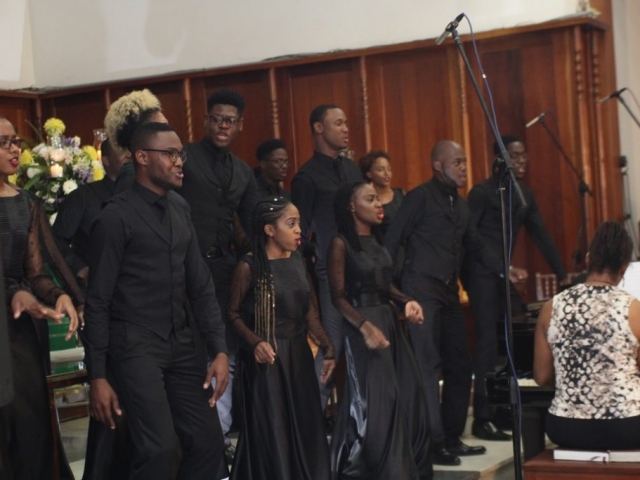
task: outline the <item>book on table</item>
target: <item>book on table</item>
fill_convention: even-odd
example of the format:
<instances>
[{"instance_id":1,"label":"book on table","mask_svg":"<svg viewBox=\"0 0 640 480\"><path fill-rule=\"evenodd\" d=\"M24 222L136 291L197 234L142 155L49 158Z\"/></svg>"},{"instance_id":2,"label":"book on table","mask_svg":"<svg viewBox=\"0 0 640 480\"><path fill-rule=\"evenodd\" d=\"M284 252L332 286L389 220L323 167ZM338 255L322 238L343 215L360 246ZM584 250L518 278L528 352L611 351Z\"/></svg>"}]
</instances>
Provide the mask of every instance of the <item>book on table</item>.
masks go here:
<instances>
[{"instance_id":1,"label":"book on table","mask_svg":"<svg viewBox=\"0 0 640 480\"><path fill-rule=\"evenodd\" d=\"M557 448L553 450L554 460L586 461L599 462L640 462L640 450L615 450L603 451L572 450L570 449Z\"/></svg>"}]
</instances>

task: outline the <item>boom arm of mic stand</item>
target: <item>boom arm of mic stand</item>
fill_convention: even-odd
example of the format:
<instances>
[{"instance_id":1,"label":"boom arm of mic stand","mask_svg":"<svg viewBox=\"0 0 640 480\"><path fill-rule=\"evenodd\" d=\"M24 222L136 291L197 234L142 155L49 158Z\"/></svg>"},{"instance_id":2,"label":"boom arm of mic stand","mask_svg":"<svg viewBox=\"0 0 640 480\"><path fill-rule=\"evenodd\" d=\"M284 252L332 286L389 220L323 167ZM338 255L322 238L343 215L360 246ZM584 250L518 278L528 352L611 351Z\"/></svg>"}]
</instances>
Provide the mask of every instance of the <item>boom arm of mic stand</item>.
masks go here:
<instances>
[{"instance_id":1,"label":"boom arm of mic stand","mask_svg":"<svg viewBox=\"0 0 640 480\"><path fill-rule=\"evenodd\" d=\"M623 106L627 111L632 118L636 124L640 129L640 122L629 107L628 105L623 98L619 95L616 98Z\"/></svg>"},{"instance_id":2,"label":"boom arm of mic stand","mask_svg":"<svg viewBox=\"0 0 640 480\"><path fill-rule=\"evenodd\" d=\"M454 28L451 33L455 43L460 53L470 77L478 98L483 110L485 117L500 148L502 157L509 173L514 188L522 206L526 208L527 204L521 188L517 181L513 172L513 165L502 141L500 133L493 121L471 66L456 28Z\"/></svg>"}]
</instances>

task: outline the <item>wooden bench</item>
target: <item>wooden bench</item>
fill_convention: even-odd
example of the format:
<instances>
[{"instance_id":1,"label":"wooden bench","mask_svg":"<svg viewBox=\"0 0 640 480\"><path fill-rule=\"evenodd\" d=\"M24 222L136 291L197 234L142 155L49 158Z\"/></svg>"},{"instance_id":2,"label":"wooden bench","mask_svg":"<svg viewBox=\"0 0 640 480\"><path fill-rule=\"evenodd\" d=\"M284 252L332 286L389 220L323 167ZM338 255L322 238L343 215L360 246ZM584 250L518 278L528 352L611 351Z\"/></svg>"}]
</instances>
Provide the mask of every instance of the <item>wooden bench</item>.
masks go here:
<instances>
[{"instance_id":1,"label":"wooden bench","mask_svg":"<svg viewBox=\"0 0 640 480\"><path fill-rule=\"evenodd\" d=\"M640 480L640 463L630 463L612 462L608 463L553 460L553 450L545 450L544 452L526 462L523 466L524 476L525 480L600 480L623 479L627 480L636 479Z\"/></svg>"}]
</instances>

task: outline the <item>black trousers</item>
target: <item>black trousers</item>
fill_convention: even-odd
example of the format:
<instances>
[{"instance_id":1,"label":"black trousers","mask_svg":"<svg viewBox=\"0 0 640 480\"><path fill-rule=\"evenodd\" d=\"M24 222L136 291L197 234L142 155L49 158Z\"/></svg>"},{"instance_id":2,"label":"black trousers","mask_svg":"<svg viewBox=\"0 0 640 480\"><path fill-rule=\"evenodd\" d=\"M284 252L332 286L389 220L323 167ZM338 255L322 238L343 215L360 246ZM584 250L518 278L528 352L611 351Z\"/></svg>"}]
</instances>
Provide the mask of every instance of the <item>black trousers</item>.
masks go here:
<instances>
[{"instance_id":1,"label":"black trousers","mask_svg":"<svg viewBox=\"0 0 640 480\"><path fill-rule=\"evenodd\" d=\"M165 340L149 330L128 322L112 322L110 329L110 341L109 360L120 397L121 406L127 414L134 447L133 478L155 480L172 479L177 471L177 479L192 480L207 479L218 480L228 476L224 455L224 444L216 409L209 407L208 400L212 394L212 389L203 390L202 386L205 376L207 364L206 355L195 340L192 331L187 327L179 332L172 332L170 338ZM177 458L181 450L181 459Z\"/></svg>"},{"instance_id":2,"label":"black trousers","mask_svg":"<svg viewBox=\"0 0 640 480\"><path fill-rule=\"evenodd\" d=\"M475 323L475 343L476 347L473 365L474 381L474 394L473 398L474 418L480 420L491 420L493 412L488 400L485 383L486 374L498 367L498 358L499 346L498 329L501 329L504 323L505 301L504 292L504 281L492 273L472 273L464 276L464 285L469 297L470 306ZM524 309L523 302L515 286L511 283L512 316L522 315Z\"/></svg>"},{"instance_id":3,"label":"black trousers","mask_svg":"<svg viewBox=\"0 0 640 480\"><path fill-rule=\"evenodd\" d=\"M572 449L599 450L628 450L640 448L640 416L601 420L603 419L579 419L560 417L547 413L546 428L547 434L552 441L561 447Z\"/></svg>"},{"instance_id":4,"label":"black trousers","mask_svg":"<svg viewBox=\"0 0 640 480\"><path fill-rule=\"evenodd\" d=\"M461 305L459 300L457 283L446 284L435 279L404 274L402 283L403 291L421 304L425 318L423 324L418 326L409 323L409 330L417 362L424 382L432 436L432 444L436 449L441 447L445 441L458 439L463 433L466 421L470 394L472 369L466 335L466 329ZM439 381L441 372L443 379L442 401L439 394Z\"/></svg>"}]
</instances>

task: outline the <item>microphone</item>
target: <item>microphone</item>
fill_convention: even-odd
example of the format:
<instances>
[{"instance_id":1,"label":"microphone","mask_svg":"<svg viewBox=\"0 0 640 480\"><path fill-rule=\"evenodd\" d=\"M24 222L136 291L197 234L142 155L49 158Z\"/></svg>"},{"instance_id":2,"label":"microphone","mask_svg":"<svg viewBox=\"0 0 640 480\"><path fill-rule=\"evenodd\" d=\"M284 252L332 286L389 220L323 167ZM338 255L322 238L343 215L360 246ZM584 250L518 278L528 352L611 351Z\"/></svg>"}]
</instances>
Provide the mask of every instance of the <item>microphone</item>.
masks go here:
<instances>
[{"instance_id":1,"label":"microphone","mask_svg":"<svg viewBox=\"0 0 640 480\"><path fill-rule=\"evenodd\" d=\"M550 112L546 111L540 114L526 124L525 128L529 128L544 118L544 117Z\"/></svg>"},{"instance_id":2,"label":"microphone","mask_svg":"<svg viewBox=\"0 0 640 480\"><path fill-rule=\"evenodd\" d=\"M449 23L443 32L436 40L436 44L439 45L444 41L451 31L455 29L458 25L460 21L464 18L464 13L460 13L452 22Z\"/></svg>"},{"instance_id":3,"label":"microphone","mask_svg":"<svg viewBox=\"0 0 640 480\"><path fill-rule=\"evenodd\" d=\"M616 98L620 96L620 94L627 90L627 86L618 90L603 98L598 101L600 104L604 103L613 98Z\"/></svg>"}]
</instances>

